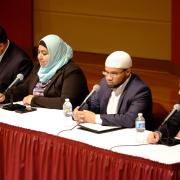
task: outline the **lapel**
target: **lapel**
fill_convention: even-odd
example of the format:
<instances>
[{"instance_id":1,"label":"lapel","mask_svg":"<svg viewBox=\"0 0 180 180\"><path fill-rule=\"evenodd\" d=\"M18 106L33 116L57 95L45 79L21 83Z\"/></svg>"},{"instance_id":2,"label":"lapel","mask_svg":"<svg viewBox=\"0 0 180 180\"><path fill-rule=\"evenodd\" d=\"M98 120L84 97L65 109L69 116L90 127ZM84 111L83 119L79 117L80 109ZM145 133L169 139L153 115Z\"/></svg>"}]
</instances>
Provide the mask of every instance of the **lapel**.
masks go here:
<instances>
[{"instance_id":1,"label":"lapel","mask_svg":"<svg viewBox=\"0 0 180 180\"><path fill-rule=\"evenodd\" d=\"M102 112L100 113L106 113L107 115L107 106L109 99L111 95L112 90L109 88L105 89L104 99L103 97L102 99L102 106L101 110Z\"/></svg>"},{"instance_id":2,"label":"lapel","mask_svg":"<svg viewBox=\"0 0 180 180\"><path fill-rule=\"evenodd\" d=\"M128 93L128 89L131 87L129 87L131 83L131 82L134 78L134 74L132 74L130 79L123 91L120 98L118 104L118 108L117 106L118 110L117 112L120 112L120 110L123 110L122 103L123 103L123 99L124 99L126 94Z\"/></svg>"},{"instance_id":3,"label":"lapel","mask_svg":"<svg viewBox=\"0 0 180 180\"><path fill-rule=\"evenodd\" d=\"M11 49L13 48L13 44L10 42L9 46L6 51L2 58L0 64L1 62L1 67L3 70L5 66L6 68L6 64L10 61L12 62L10 63L13 63L12 58L9 57L12 56L12 50Z\"/></svg>"},{"instance_id":4,"label":"lapel","mask_svg":"<svg viewBox=\"0 0 180 180\"><path fill-rule=\"evenodd\" d=\"M127 91L126 87L120 97L118 104L118 108L117 106L118 111L117 111L118 113L120 109L122 109L121 105L122 107L122 103L125 95Z\"/></svg>"}]
</instances>

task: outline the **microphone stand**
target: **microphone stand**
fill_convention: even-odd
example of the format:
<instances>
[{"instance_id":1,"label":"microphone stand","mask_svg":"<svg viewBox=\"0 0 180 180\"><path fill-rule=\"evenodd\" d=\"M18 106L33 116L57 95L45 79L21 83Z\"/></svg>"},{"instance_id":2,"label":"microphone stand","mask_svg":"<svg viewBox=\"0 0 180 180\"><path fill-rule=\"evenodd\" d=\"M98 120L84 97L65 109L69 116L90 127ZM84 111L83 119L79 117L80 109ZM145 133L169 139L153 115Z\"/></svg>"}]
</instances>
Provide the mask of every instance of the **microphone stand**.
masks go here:
<instances>
[{"instance_id":1,"label":"microphone stand","mask_svg":"<svg viewBox=\"0 0 180 180\"><path fill-rule=\"evenodd\" d=\"M10 88L10 106L12 109L13 105L13 94Z\"/></svg>"},{"instance_id":2,"label":"microphone stand","mask_svg":"<svg viewBox=\"0 0 180 180\"><path fill-rule=\"evenodd\" d=\"M21 109L25 109L26 107L26 106L18 104L14 104L13 101L13 94L11 89L9 89L10 99L10 103L9 103L6 105L2 106L2 108L10 111L13 111Z\"/></svg>"}]
</instances>

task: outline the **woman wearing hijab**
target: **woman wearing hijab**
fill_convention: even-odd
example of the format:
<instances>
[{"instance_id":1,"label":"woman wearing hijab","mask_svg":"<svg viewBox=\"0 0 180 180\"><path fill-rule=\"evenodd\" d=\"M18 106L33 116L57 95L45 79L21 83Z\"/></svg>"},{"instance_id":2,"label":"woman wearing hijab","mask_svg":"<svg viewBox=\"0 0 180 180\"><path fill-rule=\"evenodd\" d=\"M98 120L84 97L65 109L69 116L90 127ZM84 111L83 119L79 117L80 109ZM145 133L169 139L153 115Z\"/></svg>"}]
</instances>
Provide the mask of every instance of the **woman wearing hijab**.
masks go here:
<instances>
[{"instance_id":1,"label":"woman wearing hijab","mask_svg":"<svg viewBox=\"0 0 180 180\"><path fill-rule=\"evenodd\" d=\"M16 87L11 90L11 93L13 93L13 101L19 101L23 99L23 104L33 106L38 107L61 109L64 102L66 98L69 98L74 108L81 103L87 95L88 93L87 81L82 71L78 65L74 64L71 60L73 56L73 51L71 47L62 40L59 36L51 34L46 36L40 40L38 48L38 56L37 56L39 63L36 63L31 73L27 79ZM0 94L0 102L8 102L9 98L9 93L6 93L6 95Z\"/></svg>"}]
</instances>

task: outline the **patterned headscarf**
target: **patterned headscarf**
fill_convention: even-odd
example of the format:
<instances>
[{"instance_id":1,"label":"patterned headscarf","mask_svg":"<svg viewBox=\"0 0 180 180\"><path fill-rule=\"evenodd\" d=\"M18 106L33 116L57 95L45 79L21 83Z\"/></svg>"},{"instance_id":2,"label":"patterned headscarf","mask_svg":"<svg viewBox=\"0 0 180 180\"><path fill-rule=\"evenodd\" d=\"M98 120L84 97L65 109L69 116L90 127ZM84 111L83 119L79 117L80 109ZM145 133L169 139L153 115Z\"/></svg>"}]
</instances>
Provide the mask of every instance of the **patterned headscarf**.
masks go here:
<instances>
[{"instance_id":1,"label":"patterned headscarf","mask_svg":"<svg viewBox=\"0 0 180 180\"><path fill-rule=\"evenodd\" d=\"M57 70L58 70L63 66L69 62L69 61L73 56L73 51L71 47L62 40L59 36L51 34L46 36L40 40L44 42L48 50L49 57L48 62L48 64L44 67L41 66L38 72L38 75L40 82L46 83L53 77Z\"/></svg>"}]
</instances>

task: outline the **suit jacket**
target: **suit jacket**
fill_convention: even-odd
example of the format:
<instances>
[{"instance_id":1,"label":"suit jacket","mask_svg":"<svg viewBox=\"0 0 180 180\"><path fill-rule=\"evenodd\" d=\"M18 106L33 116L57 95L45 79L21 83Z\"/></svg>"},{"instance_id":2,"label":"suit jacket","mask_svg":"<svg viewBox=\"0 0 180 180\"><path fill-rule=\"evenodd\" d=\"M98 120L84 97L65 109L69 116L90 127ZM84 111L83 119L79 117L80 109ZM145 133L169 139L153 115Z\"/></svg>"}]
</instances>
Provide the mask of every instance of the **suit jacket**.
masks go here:
<instances>
[{"instance_id":1,"label":"suit jacket","mask_svg":"<svg viewBox=\"0 0 180 180\"><path fill-rule=\"evenodd\" d=\"M22 73L26 78L29 73L30 73L33 67L33 65L32 61L26 53L21 49L14 44L15 43L10 42L9 46L2 59L0 63L0 92L4 92L8 86L12 83L12 81L16 78L17 74Z\"/></svg>"},{"instance_id":2,"label":"suit jacket","mask_svg":"<svg viewBox=\"0 0 180 180\"><path fill-rule=\"evenodd\" d=\"M72 62L70 62L64 66L60 69L58 70L44 90L44 96L34 96L31 102L31 106L41 107L48 108L62 109L63 104L65 100L65 98L69 98L74 108L79 105L84 99L89 92L86 79L82 71L79 66L78 66ZM25 81L12 89L13 97L14 101L19 101L23 99L23 97L24 97L30 94L33 94L33 90L36 84L39 80L37 73L39 69L40 68L39 63L36 63L31 73ZM8 92L6 98L9 99L10 92Z\"/></svg>"},{"instance_id":3,"label":"suit jacket","mask_svg":"<svg viewBox=\"0 0 180 180\"><path fill-rule=\"evenodd\" d=\"M118 110L117 114L107 114L107 107L109 99L111 94L111 90L108 86L104 77L100 83L100 90L91 97L84 107L84 109L87 109L99 114L102 120L102 125L123 126L121 127L131 128L135 126L135 120L137 116L140 111L144 115L146 122L146 129L153 129L153 124L151 116L152 116L152 98L151 91L147 86L137 75L133 74L132 74L130 79L123 92L119 100L118 106Z\"/></svg>"},{"instance_id":4,"label":"suit jacket","mask_svg":"<svg viewBox=\"0 0 180 180\"><path fill-rule=\"evenodd\" d=\"M176 136L180 129L180 111L178 112L177 112L172 116L171 116L169 120L164 123L163 125L158 128L158 131L160 131L162 135L160 142L161 140L161 142L169 145L173 145L177 143L177 142L180 143L180 141L176 141L175 143L174 137Z\"/></svg>"}]
</instances>

